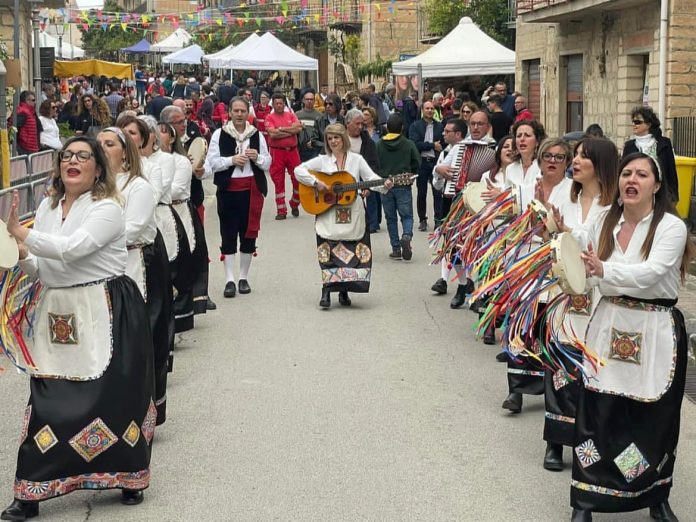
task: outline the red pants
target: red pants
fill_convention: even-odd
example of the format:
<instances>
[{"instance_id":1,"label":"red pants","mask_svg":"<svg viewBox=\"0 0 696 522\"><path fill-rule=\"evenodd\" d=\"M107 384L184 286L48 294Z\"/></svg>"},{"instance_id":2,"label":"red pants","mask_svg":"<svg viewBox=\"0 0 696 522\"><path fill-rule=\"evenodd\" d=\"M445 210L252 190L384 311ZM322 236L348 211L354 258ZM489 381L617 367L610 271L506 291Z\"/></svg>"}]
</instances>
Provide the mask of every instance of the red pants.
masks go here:
<instances>
[{"instance_id":1,"label":"red pants","mask_svg":"<svg viewBox=\"0 0 696 522\"><path fill-rule=\"evenodd\" d=\"M297 148L290 150L277 149L270 146L272 161L270 168L270 175L275 187L275 197L277 213L283 215L287 214L287 209L285 201L285 171L287 170L291 178L293 189L293 194L289 204L291 208L296 208L299 206L298 183L295 177L294 170L301 162Z\"/></svg>"}]
</instances>

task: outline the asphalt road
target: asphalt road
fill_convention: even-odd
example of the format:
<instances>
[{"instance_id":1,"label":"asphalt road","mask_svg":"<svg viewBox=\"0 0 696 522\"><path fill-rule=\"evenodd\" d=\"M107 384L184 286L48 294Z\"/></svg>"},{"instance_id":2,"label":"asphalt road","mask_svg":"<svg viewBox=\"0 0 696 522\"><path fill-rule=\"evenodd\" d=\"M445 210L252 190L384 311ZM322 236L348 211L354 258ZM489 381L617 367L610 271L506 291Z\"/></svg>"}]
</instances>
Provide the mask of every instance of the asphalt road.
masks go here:
<instances>
[{"instance_id":1,"label":"asphalt road","mask_svg":"<svg viewBox=\"0 0 696 522\"><path fill-rule=\"evenodd\" d=\"M494 361L496 350L473 339L473 313L448 308L453 287L445 298L432 295L429 289L439 270L428 266L427 234L416 232L412 262L391 261L386 227L372 238L374 257L371 293L354 296L351 308L319 309L320 283L312 218L303 213L300 218L274 222L273 200L266 203L259 247L249 278L252 294L223 299L224 273L216 254L219 238L213 200L208 202L207 233L211 252L210 291L219 309L196 319L196 329L178 337L174 372L169 379L167 422L156 431L152 462L152 481L143 504L134 508L120 505L118 492L79 492L41 504L41 519L55 521L435 521L569 521L570 470L554 473L542 470L543 398L526 398L522 415L511 415L499 407L507 392L505 366ZM11 501L17 442L29 387L25 378L10 371L0 375L0 475L6 503ZM696 520L696 443L696 406L685 400L672 506L682 521ZM595 515L595 521L650 521L647 511L621 515Z\"/></svg>"}]
</instances>

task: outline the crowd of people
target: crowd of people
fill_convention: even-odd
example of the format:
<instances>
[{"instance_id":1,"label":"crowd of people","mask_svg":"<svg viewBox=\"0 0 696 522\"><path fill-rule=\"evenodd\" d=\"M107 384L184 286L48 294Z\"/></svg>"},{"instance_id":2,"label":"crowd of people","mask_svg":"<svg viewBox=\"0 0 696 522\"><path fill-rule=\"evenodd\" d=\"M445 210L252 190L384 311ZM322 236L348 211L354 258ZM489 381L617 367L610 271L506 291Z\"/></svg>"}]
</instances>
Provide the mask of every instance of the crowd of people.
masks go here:
<instances>
[{"instance_id":1,"label":"crowd of people","mask_svg":"<svg viewBox=\"0 0 696 522\"><path fill-rule=\"evenodd\" d=\"M374 85L342 98L325 86L298 89L292 101L271 85L259 85L250 77L243 86L182 76L149 77L139 70L133 85L103 82L101 97L88 84L78 82L62 108L51 85L42 94L40 117L36 118L36 94L24 91L16 115L18 152L31 153L45 146L58 151L49 197L41 203L32 229L20 224L16 194L7 224L19 247L21 268L44 286L35 308L47 334L33 344L36 358L18 460L13 502L0 516L4 520L22 520L38 515L38 502L79 489L121 488L123 504L139 504L149 483L150 450L156 426L166 419L166 381L174 360L174 333L193 329L195 315L217 308L208 295L209 250L204 231L203 178L215 184L226 298L252 292L249 275L271 177L277 222L300 215L300 194L305 188L329 208L316 217L315 228L322 287L319 307L329 309L333 292L342 306L351 306L351 294L369 292L373 256L370 236L386 221L392 260L412 260L415 222L411 184L397 182L400 174L415 178L418 232L453 224L455 203L468 183L484 182L483 200L490 202L514 186L524 201L540 200L560 230L572 234L581 245L589 283L585 306L566 317L575 332L587 332L585 341L607 362L594 379L585 383L570 363L554 373L538 361L504 349L495 358L507 364L508 390L502 408L520 414L525 394L545 395L545 469L561 470L563 445L573 447L572 521L591 521L593 511L627 511L648 508L653 519L677 521L668 504L679 430L679 413L685 378L686 342L683 318L674 305L692 251L685 227L673 209L679 196L671 142L661 134L659 119L649 107L638 107L630 114L635 136L624 145L622 156L596 125L572 143L562 137L548 137L521 95L511 95L500 81L474 99L451 88L395 101L393 84L378 93ZM443 258L432 292L442 295L456 278L458 282L450 307L461 308L480 282L453 257ZM331 194L331 175L347 175L361 197ZM534 314L534 334L524 341L531 346L557 325L546 324L542 306ZM198 164L188 150L200 138L207 142L206 160ZM79 338L81 351L66 359L57 348ZM67 121L75 136L62 142L54 123ZM482 341L497 345L496 323L487 326ZM428 215L428 191L432 198L432 218ZM483 313L485 300L471 306ZM85 317L92 317L94 328L85 327ZM284 193L288 176L293 193Z\"/></svg>"}]
</instances>

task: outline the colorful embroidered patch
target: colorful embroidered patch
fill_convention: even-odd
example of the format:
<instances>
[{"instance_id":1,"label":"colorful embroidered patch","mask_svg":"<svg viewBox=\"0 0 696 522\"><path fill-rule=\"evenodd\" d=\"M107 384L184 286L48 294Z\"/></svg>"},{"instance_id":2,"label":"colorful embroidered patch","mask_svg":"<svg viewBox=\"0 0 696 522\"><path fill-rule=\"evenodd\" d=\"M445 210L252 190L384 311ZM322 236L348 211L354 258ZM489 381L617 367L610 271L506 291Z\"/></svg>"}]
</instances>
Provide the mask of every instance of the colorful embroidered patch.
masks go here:
<instances>
[{"instance_id":1,"label":"colorful embroidered patch","mask_svg":"<svg viewBox=\"0 0 696 522\"><path fill-rule=\"evenodd\" d=\"M149 444L153 438L156 424L157 412L156 407L154 403L151 398L149 407L141 428L143 435L148 443Z\"/></svg>"},{"instance_id":2,"label":"colorful embroidered patch","mask_svg":"<svg viewBox=\"0 0 696 522\"><path fill-rule=\"evenodd\" d=\"M610 352L610 358L623 361L637 364L641 364L641 355L642 333L634 333L622 331L612 328L612 334Z\"/></svg>"},{"instance_id":3,"label":"colorful embroidered patch","mask_svg":"<svg viewBox=\"0 0 696 522\"><path fill-rule=\"evenodd\" d=\"M572 295L570 299L570 303L569 312L578 315L584 315L589 316L591 313L591 309L592 303L591 298L589 294L583 294L581 295Z\"/></svg>"},{"instance_id":4,"label":"colorful embroidered patch","mask_svg":"<svg viewBox=\"0 0 696 522\"><path fill-rule=\"evenodd\" d=\"M361 242L356 245L355 253L361 263L369 263L371 259L371 249L364 243Z\"/></svg>"},{"instance_id":5,"label":"colorful embroidered patch","mask_svg":"<svg viewBox=\"0 0 696 522\"><path fill-rule=\"evenodd\" d=\"M324 264L330 262L330 245L326 242L324 242L317 247L318 262Z\"/></svg>"},{"instance_id":6,"label":"colorful embroidered patch","mask_svg":"<svg viewBox=\"0 0 696 522\"><path fill-rule=\"evenodd\" d=\"M343 243L340 242L331 250L335 257L345 264L347 264L356 256L352 251L345 247Z\"/></svg>"},{"instance_id":7,"label":"colorful embroidered patch","mask_svg":"<svg viewBox=\"0 0 696 522\"><path fill-rule=\"evenodd\" d=\"M352 209L347 207L335 207L335 224L350 224L352 221Z\"/></svg>"},{"instance_id":8,"label":"colorful embroidered patch","mask_svg":"<svg viewBox=\"0 0 696 522\"><path fill-rule=\"evenodd\" d=\"M38 501L66 494L79 489L88 489L92 490L121 488L140 490L148 487L150 479L150 473L149 469L133 472L101 473L92 473L67 477L63 477L43 482L36 482L25 480L15 479L14 488L14 496L18 499L28 501Z\"/></svg>"},{"instance_id":9,"label":"colorful embroidered patch","mask_svg":"<svg viewBox=\"0 0 696 522\"><path fill-rule=\"evenodd\" d=\"M49 329L51 337L51 343L58 344L69 344L71 345L78 344L79 340L75 314L55 314L48 312L49 322Z\"/></svg>"},{"instance_id":10,"label":"colorful embroidered patch","mask_svg":"<svg viewBox=\"0 0 696 522\"><path fill-rule=\"evenodd\" d=\"M356 269L345 267L338 267L340 268L322 269L322 283L345 282L370 281L371 272L371 268L360 268Z\"/></svg>"},{"instance_id":11,"label":"colorful embroidered patch","mask_svg":"<svg viewBox=\"0 0 696 522\"><path fill-rule=\"evenodd\" d=\"M132 420L124 433L123 432L122 438L126 443L132 447L135 447L140 437L140 429L137 424Z\"/></svg>"},{"instance_id":12,"label":"colorful embroidered patch","mask_svg":"<svg viewBox=\"0 0 696 522\"><path fill-rule=\"evenodd\" d=\"M59 442L49 425L46 425L38 431L34 437L34 440L41 453L44 454Z\"/></svg>"},{"instance_id":13,"label":"colorful embroidered patch","mask_svg":"<svg viewBox=\"0 0 696 522\"><path fill-rule=\"evenodd\" d=\"M32 405L28 405L25 410L23 421L23 425L22 430L20 434L20 438L19 442L20 446L26 439L28 435L28 431L31 415L32 409Z\"/></svg>"},{"instance_id":14,"label":"colorful embroidered patch","mask_svg":"<svg viewBox=\"0 0 696 522\"><path fill-rule=\"evenodd\" d=\"M105 451L118 441L118 437L108 428L100 417L95 419L72 438L70 439L69 443L72 447L86 462L90 462L96 457Z\"/></svg>"},{"instance_id":15,"label":"colorful embroidered patch","mask_svg":"<svg viewBox=\"0 0 696 522\"><path fill-rule=\"evenodd\" d=\"M570 380L567 373L562 368L558 370L553 374L553 381L554 389L557 391L569 384Z\"/></svg>"},{"instance_id":16,"label":"colorful embroidered patch","mask_svg":"<svg viewBox=\"0 0 696 522\"><path fill-rule=\"evenodd\" d=\"M615 464L629 483L646 471L650 466L649 464L635 444L631 443L625 450L614 459Z\"/></svg>"},{"instance_id":17,"label":"colorful embroidered patch","mask_svg":"<svg viewBox=\"0 0 696 522\"><path fill-rule=\"evenodd\" d=\"M577 446L574 450L580 465L584 468L586 468L599 461L601 457L592 439L589 439Z\"/></svg>"}]
</instances>

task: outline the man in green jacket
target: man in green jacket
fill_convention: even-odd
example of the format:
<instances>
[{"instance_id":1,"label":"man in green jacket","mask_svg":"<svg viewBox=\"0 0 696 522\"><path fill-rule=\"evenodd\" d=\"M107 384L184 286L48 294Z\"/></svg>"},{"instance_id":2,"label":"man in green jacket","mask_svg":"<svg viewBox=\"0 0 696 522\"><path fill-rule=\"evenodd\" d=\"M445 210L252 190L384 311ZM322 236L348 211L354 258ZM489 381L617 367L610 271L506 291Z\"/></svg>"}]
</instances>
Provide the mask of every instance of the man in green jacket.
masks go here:
<instances>
[{"instance_id":1,"label":"man in green jacket","mask_svg":"<svg viewBox=\"0 0 696 522\"><path fill-rule=\"evenodd\" d=\"M389 257L396 260L410 260L412 256L411 242L413 234L413 202L411 185L395 186L388 192L382 196L382 205L386 219L392 252ZM401 135L403 125L403 121L400 115L395 113L390 116L387 121L387 133L376 145L380 168L379 174L383 177L404 173L418 173L421 161L420 153L413 142ZM403 233L399 239L397 213L401 220Z\"/></svg>"}]
</instances>

